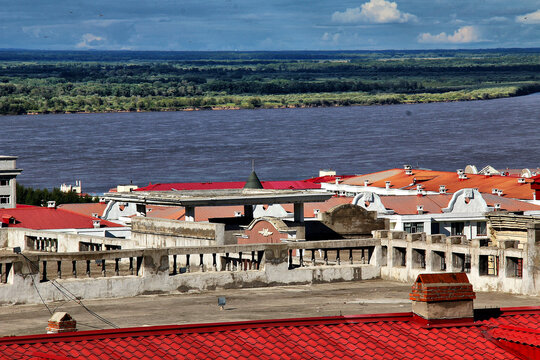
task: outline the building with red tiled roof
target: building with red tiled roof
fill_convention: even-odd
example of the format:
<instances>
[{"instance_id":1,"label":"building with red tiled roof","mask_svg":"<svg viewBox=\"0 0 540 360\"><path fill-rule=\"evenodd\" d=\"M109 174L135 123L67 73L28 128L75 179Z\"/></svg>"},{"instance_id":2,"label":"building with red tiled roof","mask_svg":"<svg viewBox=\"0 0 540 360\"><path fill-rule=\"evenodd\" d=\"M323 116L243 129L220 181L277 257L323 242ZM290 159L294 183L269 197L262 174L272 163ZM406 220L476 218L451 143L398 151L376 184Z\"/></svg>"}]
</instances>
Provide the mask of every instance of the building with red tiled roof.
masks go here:
<instances>
[{"instance_id":1,"label":"building with red tiled roof","mask_svg":"<svg viewBox=\"0 0 540 360\"><path fill-rule=\"evenodd\" d=\"M452 193L465 188L476 188L480 193L497 194L506 198L512 198L524 200L540 200L540 176L530 178L494 175L465 174L463 170L457 172L437 171L421 169L413 169L409 167L405 169L392 169L374 173L352 177L342 180L339 184L323 183L322 187L327 190L335 192L342 195L346 194L353 195L360 192L369 191L384 195L402 195L413 194L419 189L427 193Z\"/></svg>"},{"instance_id":2,"label":"building with red tiled roof","mask_svg":"<svg viewBox=\"0 0 540 360\"><path fill-rule=\"evenodd\" d=\"M106 231L110 235L122 237L128 237L129 229L120 224L90 216L83 215L78 213L63 209L54 207L18 206L17 208L11 209L0 209L0 215L1 223L3 228L23 228L37 230L49 230L82 234L89 234L104 236Z\"/></svg>"},{"instance_id":3,"label":"building with red tiled roof","mask_svg":"<svg viewBox=\"0 0 540 360\"><path fill-rule=\"evenodd\" d=\"M353 203L361 206L370 211L377 211L379 217L390 219L390 230L402 230L410 233L423 232L427 234L466 235L469 239L488 236L489 232L486 220L486 214L496 212L503 212L518 214L528 214L540 216L540 205L533 204L492 194L483 194L474 189L462 189L452 194L428 194L420 193L416 195L386 196L368 192L359 193L354 199Z\"/></svg>"},{"instance_id":4,"label":"building with red tiled roof","mask_svg":"<svg viewBox=\"0 0 540 360\"><path fill-rule=\"evenodd\" d=\"M59 314L49 321L49 328L60 333L0 338L0 352L4 359L83 359L92 360L125 359L303 359L492 359L509 360L538 359L540 355L540 307L489 309L473 311L472 304L474 297L466 276L454 273L440 275L442 283L434 283L429 276L417 280L411 294L414 312L290 319L246 321L225 323L158 326L77 332L64 332L63 326L72 331L77 324L66 314ZM451 311L455 306L459 311Z\"/></svg>"}]
</instances>

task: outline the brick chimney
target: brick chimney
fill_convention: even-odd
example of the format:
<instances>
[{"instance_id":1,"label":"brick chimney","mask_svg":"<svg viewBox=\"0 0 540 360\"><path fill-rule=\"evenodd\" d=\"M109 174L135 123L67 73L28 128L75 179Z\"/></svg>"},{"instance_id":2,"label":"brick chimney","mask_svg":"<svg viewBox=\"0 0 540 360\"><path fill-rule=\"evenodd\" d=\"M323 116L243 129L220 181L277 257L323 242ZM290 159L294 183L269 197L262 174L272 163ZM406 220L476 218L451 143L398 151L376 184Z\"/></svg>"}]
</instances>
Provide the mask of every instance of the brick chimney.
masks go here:
<instances>
[{"instance_id":1,"label":"brick chimney","mask_svg":"<svg viewBox=\"0 0 540 360\"><path fill-rule=\"evenodd\" d=\"M434 274L420 274L412 287L412 291L409 296L412 301L412 310L417 320L427 326L444 326L445 324L470 323L474 320L473 307L473 299L475 299L475 294L466 274L464 273L436 273Z\"/></svg>"},{"instance_id":2,"label":"brick chimney","mask_svg":"<svg viewBox=\"0 0 540 360\"><path fill-rule=\"evenodd\" d=\"M77 331L76 326L76 322L70 315L65 312L55 312L52 316L48 321L48 326L46 329L48 334L52 334L68 332L73 332Z\"/></svg>"}]
</instances>

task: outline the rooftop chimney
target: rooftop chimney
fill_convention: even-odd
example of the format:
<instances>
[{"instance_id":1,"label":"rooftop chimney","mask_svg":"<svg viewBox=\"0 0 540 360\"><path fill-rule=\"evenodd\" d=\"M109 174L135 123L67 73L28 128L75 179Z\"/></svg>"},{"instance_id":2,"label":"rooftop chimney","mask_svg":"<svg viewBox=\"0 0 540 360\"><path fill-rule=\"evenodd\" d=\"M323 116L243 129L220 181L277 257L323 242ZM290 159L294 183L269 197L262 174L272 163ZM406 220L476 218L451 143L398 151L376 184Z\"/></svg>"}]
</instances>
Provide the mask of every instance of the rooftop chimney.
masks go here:
<instances>
[{"instance_id":1,"label":"rooftop chimney","mask_svg":"<svg viewBox=\"0 0 540 360\"><path fill-rule=\"evenodd\" d=\"M436 273L432 274L419 274L413 286L410 295L412 302L412 310L416 318L422 323L427 326L440 326L446 323L454 324L459 323L468 323L473 321L473 299L475 299L475 294L466 274L464 273Z\"/></svg>"},{"instance_id":2,"label":"rooftop chimney","mask_svg":"<svg viewBox=\"0 0 540 360\"><path fill-rule=\"evenodd\" d=\"M364 186L367 187L369 185L369 181L370 180L366 179L364 181Z\"/></svg>"},{"instance_id":3,"label":"rooftop chimney","mask_svg":"<svg viewBox=\"0 0 540 360\"><path fill-rule=\"evenodd\" d=\"M440 185L439 188L439 193L442 194L446 194L447 190L445 185Z\"/></svg>"},{"instance_id":4,"label":"rooftop chimney","mask_svg":"<svg viewBox=\"0 0 540 360\"><path fill-rule=\"evenodd\" d=\"M418 215L419 214L423 214L424 210L423 212L423 205L418 205L416 206L417 210Z\"/></svg>"},{"instance_id":5,"label":"rooftop chimney","mask_svg":"<svg viewBox=\"0 0 540 360\"><path fill-rule=\"evenodd\" d=\"M390 189L391 183L391 181L385 181L385 187L386 189Z\"/></svg>"},{"instance_id":6,"label":"rooftop chimney","mask_svg":"<svg viewBox=\"0 0 540 360\"><path fill-rule=\"evenodd\" d=\"M526 182L525 178L518 178L518 183L522 184Z\"/></svg>"},{"instance_id":7,"label":"rooftop chimney","mask_svg":"<svg viewBox=\"0 0 540 360\"><path fill-rule=\"evenodd\" d=\"M495 210L500 210L501 208L501 204L499 203L495 203L494 206Z\"/></svg>"},{"instance_id":8,"label":"rooftop chimney","mask_svg":"<svg viewBox=\"0 0 540 360\"><path fill-rule=\"evenodd\" d=\"M413 175L413 173L412 169L406 169L405 172L406 175Z\"/></svg>"},{"instance_id":9,"label":"rooftop chimney","mask_svg":"<svg viewBox=\"0 0 540 360\"><path fill-rule=\"evenodd\" d=\"M422 185L418 184L416 188L417 188L417 196L421 196L423 195L422 190Z\"/></svg>"},{"instance_id":10,"label":"rooftop chimney","mask_svg":"<svg viewBox=\"0 0 540 360\"><path fill-rule=\"evenodd\" d=\"M56 207L56 202L54 201L48 201L47 203L47 207L51 209L57 208Z\"/></svg>"},{"instance_id":11,"label":"rooftop chimney","mask_svg":"<svg viewBox=\"0 0 540 360\"><path fill-rule=\"evenodd\" d=\"M99 228L101 227L101 223L100 225L101 221L99 220L93 220L93 227L95 228Z\"/></svg>"},{"instance_id":12,"label":"rooftop chimney","mask_svg":"<svg viewBox=\"0 0 540 360\"><path fill-rule=\"evenodd\" d=\"M48 334L52 334L77 331L76 322L70 315L65 312L55 312L52 316L48 321L48 326L46 330Z\"/></svg>"}]
</instances>

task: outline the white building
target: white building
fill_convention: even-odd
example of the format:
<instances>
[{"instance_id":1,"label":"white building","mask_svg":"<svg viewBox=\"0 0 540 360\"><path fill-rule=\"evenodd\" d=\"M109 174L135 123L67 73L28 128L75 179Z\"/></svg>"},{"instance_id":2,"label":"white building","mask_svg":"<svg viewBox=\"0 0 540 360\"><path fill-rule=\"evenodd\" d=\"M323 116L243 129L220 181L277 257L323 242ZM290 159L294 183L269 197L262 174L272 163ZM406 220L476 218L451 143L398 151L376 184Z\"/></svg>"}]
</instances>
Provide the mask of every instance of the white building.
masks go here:
<instances>
[{"instance_id":1,"label":"white building","mask_svg":"<svg viewBox=\"0 0 540 360\"><path fill-rule=\"evenodd\" d=\"M426 195L419 191L417 195L383 196L370 192L359 193L352 202L370 211L377 211L379 217L390 219L390 230L405 231L409 233L425 232L427 234L464 235L470 239L488 236L488 228L485 214L497 211L502 211L519 214L532 215L540 215L540 206L531 204L517 200L505 198L497 195L483 194L475 189L460 189L452 195L444 194Z\"/></svg>"}]
</instances>

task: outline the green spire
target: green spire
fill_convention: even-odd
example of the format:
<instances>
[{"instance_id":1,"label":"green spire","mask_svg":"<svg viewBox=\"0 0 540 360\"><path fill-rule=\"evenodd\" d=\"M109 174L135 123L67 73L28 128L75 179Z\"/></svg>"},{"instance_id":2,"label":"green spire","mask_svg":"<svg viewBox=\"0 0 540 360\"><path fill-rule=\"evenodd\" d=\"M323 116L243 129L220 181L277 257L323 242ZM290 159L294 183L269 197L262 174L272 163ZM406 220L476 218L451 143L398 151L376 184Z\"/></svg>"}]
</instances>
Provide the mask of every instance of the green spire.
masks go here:
<instances>
[{"instance_id":1,"label":"green spire","mask_svg":"<svg viewBox=\"0 0 540 360\"><path fill-rule=\"evenodd\" d=\"M243 189L263 189L263 186L254 170L252 171Z\"/></svg>"}]
</instances>

